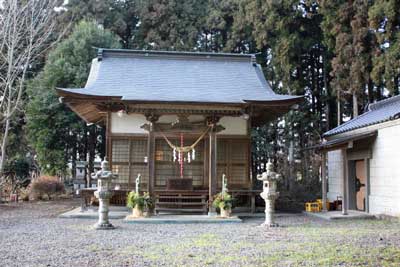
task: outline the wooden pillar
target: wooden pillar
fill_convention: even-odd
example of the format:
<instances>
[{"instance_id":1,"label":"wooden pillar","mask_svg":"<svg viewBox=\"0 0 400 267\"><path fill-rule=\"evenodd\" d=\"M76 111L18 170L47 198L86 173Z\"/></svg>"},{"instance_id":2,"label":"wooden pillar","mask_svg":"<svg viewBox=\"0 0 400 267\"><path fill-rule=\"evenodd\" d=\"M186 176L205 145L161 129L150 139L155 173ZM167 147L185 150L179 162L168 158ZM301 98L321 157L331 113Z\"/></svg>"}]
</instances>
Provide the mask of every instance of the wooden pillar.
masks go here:
<instances>
[{"instance_id":1,"label":"wooden pillar","mask_svg":"<svg viewBox=\"0 0 400 267\"><path fill-rule=\"evenodd\" d=\"M216 215L216 211L212 204L217 188L217 138L216 134L218 130L217 122L219 121L219 117L215 116L211 116L207 118L207 123L211 128L209 134L209 147L208 164L209 168L208 172L209 186L209 209L208 216Z\"/></svg>"},{"instance_id":2,"label":"wooden pillar","mask_svg":"<svg viewBox=\"0 0 400 267\"><path fill-rule=\"evenodd\" d=\"M149 194L153 196L154 191L155 167L155 142L154 131L151 129L148 134L147 151L148 149L148 175L149 173L147 188Z\"/></svg>"},{"instance_id":3,"label":"wooden pillar","mask_svg":"<svg viewBox=\"0 0 400 267\"><path fill-rule=\"evenodd\" d=\"M347 149L342 149L342 154L343 168L342 166L343 172L343 185L342 189L343 193L342 200L342 214L344 215L348 215L348 166L347 153Z\"/></svg>"},{"instance_id":4,"label":"wooden pillar","mask_svg":"<svg viewBox=\"0 0 400 267\"><path fill-rule=\"evenodd\" d=\"M322 208L323 212L327 212L327 184L326 165L326 156L327 152L325 151L322 152L321 166L322 192Z\"/></svg>"},{"instance_id":5,"label":"wooden pillar","mask_svg":"<svg viewBox=\"0 0 400 267\"><path fill-rule=\"evenodd\" d=\"M160 116L153 114L146 114L146 118L148 122L149 120L148 134L147 151L148 151L147 155L148 159L148 175L149 173L147 188L148 193L152 196L154 195L155 175L155 142L154 125Z\"/></svg>"},{"instance_id":6,"label":"wooden pillar","mask_svg":"<svg viewBox=\"0 0 400 267\"><path fill-rule=\"evenodd\" d=\"M256 211L256 206L255 197L256 197L254 193L251 193L251 200L250 198L251 204L251 213L255 213Z\"/></svg>"},{"instance_id":7,"label":"wooden pillar","mask_svg":"<svg viewBox=\"0 0 400 267\"><path fill-rule=\"evenodd\" d=\"M106 154L105 152L106 157L109 162L109 165L111 169L112 167L112 151L111 134L111 112L109 112L107 113L106 124Z\"/></svg>"},{"instance_id":8,"label":"wooden pillar","mask_svg":"<svg viewBox=\"0 0 400 267\"><path fill-rule=\"evenodd\" d=\"M210 132L209 137L209 215L214 215L215 211L215 209L212 204L215 193L216 195L217 183L217 145L216 134L214 130L215 127L213 127Z\"/></svg>"}]
</instances>

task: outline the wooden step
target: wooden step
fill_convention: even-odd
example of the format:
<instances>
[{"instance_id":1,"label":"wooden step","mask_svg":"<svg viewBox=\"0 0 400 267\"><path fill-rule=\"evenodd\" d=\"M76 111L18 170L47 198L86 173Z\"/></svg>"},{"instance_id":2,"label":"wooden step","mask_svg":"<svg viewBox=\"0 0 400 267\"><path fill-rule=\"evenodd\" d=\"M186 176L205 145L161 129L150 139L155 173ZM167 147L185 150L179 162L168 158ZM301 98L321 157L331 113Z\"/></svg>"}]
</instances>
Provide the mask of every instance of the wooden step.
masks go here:
<instances>
[{"instance_id":1,"label":"wooden step","mask_svg":"<svg viewBox=\"0 0 400 267\"><path fill-rule=\"evenodd\" d=\"M164 198L177 199L206 199L206 197L204 196L178 196L162 195L160 196L156 196L156 199Z\"/></svg>"},{"instance_id":2,"label":"wooden step","mask_svg":"<svg viewBox=\"0 0 400 267\"><path fill-rule=\"evenodd\" d=\"M205 213L206 211L206 209L189 209L185 208L187 209L173 208L156 208L155 210L156 212L163 211L180 212L198 212Z\"/></svg>"},{"instance_id":3,"label":"wooden step","mask_svg":"<svg viewBox=\"0 0 400 267\"><path fill-rule=\"evenodd\" d=\"M156 202L156 205L179 205L186 206L184 205L191 206L189 205L196 206L194 205L198 206L202 206L207 204L206 203L198 202Z\"/></svg>"}]
</instances>

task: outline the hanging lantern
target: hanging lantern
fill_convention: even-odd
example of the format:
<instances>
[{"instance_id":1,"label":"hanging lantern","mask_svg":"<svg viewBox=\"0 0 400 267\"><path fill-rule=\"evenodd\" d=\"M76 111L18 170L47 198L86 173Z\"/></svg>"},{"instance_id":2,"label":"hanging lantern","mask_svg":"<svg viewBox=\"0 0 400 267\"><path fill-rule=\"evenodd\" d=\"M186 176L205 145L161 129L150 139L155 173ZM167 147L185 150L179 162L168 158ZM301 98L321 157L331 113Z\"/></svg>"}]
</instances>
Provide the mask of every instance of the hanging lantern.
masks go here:
<instances>
[{"instance_id":1,"label":"hanging lantern","mask_svg":"<svg viewBox=\"0 0 400 267\"><path fill-rule=\"evenodd\" d=\"M195 150L193 147L192 154L192 159L195 160Z\"/></svg>"}]
</instances>

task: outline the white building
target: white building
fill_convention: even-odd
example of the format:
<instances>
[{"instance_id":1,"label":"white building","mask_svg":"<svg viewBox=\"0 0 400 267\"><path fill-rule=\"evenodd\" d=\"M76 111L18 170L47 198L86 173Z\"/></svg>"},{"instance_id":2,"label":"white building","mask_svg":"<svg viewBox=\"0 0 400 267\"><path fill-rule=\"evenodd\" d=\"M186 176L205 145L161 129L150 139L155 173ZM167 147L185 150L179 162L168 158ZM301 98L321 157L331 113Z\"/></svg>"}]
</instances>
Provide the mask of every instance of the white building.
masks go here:
<instances>
[{"instance_id":1,"label":"white building","mask_svg":"<svg viewBox=\"0 0 400 267\"><path fill-rule=\"evenodd\" d=\"M331 130L324 134L326 141L322 143L323 159L327 157L327 175L322 175L329 180L323 179L323 196L332 201L343 198L343 214L347 213L347 209L364 211L376 215L400 216L400 99L400 95L370 105L367 112Z\"/></svg>"}]
</instances>

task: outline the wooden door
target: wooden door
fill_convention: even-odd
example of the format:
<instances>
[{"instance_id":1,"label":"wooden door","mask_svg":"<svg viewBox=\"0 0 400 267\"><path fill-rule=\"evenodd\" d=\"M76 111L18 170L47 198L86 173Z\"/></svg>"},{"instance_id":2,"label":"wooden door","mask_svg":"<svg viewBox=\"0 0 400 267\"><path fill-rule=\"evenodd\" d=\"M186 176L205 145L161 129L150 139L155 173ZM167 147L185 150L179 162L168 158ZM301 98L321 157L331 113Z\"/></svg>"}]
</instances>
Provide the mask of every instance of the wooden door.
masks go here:
<instances>
[{"instance_id":1,"label":"wooden door","mask_svg":"<svg viewBox=\"0 0 400 267\"><path fill-rule=\"evenodd\" d=\"M365 161L363 160L358 160L355 162L356 172L355 183L356 183L355 187L356 199L356 206L357 210L364 211L365 211L366 193L366 184L367 180L365 170L366 170L365 165Z\"/></svg>"}]
</instances>

